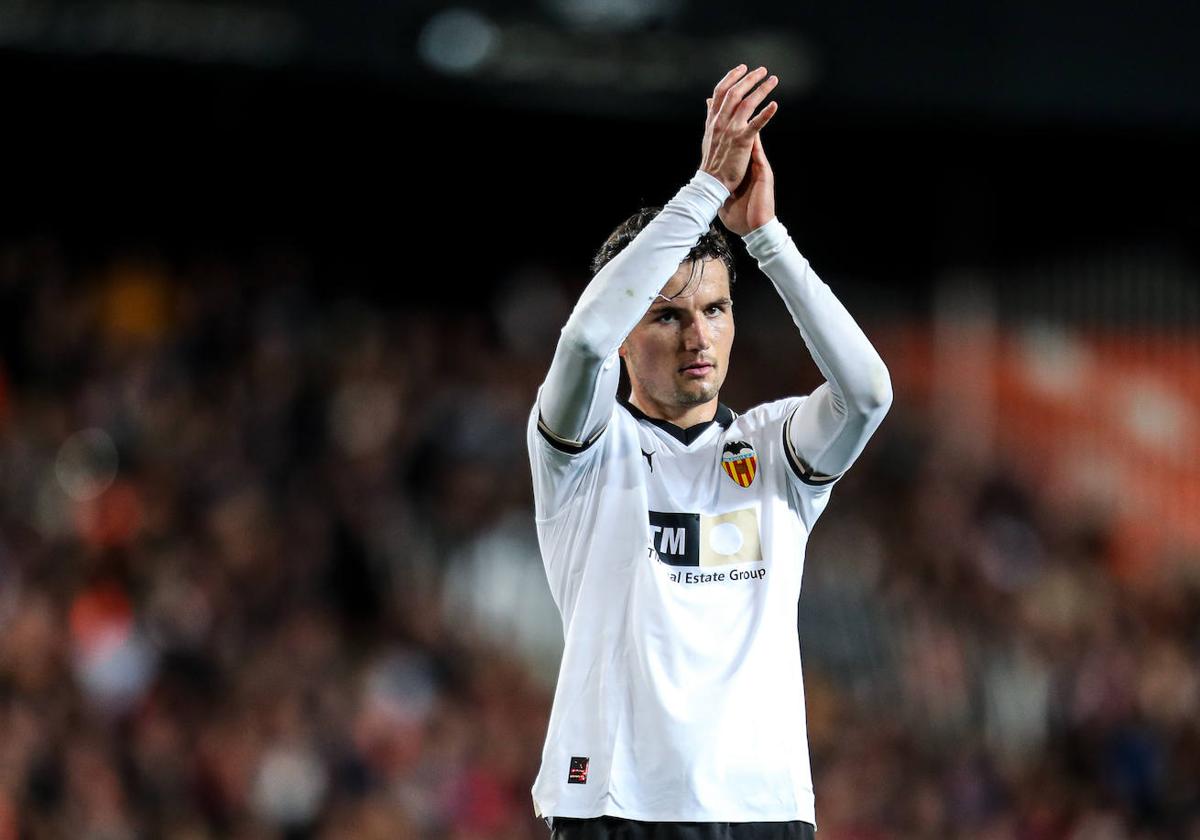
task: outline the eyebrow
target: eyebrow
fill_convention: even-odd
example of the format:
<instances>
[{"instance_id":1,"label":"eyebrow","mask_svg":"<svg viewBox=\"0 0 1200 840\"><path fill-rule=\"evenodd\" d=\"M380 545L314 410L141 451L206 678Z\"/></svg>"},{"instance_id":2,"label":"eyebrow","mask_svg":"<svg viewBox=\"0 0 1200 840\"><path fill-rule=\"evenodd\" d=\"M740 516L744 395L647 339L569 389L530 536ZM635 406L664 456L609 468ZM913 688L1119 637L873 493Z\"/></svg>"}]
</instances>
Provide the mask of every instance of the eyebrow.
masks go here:
<instances>
[{"instance_id":1,"label":"eyebrow","mask_svg":"<svg viewBox=\"0 0 1200 840\"><path fill-rule=\"evenodd\" d=\"M660 314L666 312L679 312L686 311L691 307L678 306L665 303L656 303L651 306L647 313ZM733 303L730 297L722 297L705 303L701 308L706 309L715 305L720 305L729 306Z\"/></svg>"}]
</instances>

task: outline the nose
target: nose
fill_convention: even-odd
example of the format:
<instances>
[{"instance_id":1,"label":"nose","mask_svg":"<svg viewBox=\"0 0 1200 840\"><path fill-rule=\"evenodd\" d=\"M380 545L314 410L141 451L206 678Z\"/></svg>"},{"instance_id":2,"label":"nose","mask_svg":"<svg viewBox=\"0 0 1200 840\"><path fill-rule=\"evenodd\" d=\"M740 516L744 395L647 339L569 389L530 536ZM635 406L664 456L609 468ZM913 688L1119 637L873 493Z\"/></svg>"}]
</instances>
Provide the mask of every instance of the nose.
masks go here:
<instances>
[{"instance_id":1,"label":"nose","mask_svg":"<svg viewBox=\"0 0 1200 840\"><path fill-rule=\"evenodd\" d=\"M702 351L708 349L711 344L711 326L701 313L700 315L693 316L683 329L683 336L684 349L688 351Z\"/></svg>"}]
</instances>

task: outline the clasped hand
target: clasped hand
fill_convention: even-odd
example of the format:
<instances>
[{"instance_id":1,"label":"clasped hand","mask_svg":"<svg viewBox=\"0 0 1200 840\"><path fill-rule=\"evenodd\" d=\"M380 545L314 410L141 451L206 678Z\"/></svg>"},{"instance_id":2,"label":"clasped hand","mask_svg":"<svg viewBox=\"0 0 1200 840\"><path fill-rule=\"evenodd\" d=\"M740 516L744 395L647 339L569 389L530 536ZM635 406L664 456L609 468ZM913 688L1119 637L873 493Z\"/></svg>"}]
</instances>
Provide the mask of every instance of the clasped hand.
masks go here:
<instances>
[{"instance_id":1,"label":"clasped hand","mask_svg":"<svg viewBox=\"0 0 1200 840\"><path fill-rule=\"evenodd\" d=\"M768 76L764 67L748 72L745 64L731 70L714 88L712 98L707 100L707 116L703 141L701 169L721 181L732 193L719 212L722 223L733 233L743 235L771 220L775 216L774 205L773 174L762 146L760 132L778 110L778 103L772 100L755 115L755 110L779 82L775 75Z\"/></svg>"}]
</instances>

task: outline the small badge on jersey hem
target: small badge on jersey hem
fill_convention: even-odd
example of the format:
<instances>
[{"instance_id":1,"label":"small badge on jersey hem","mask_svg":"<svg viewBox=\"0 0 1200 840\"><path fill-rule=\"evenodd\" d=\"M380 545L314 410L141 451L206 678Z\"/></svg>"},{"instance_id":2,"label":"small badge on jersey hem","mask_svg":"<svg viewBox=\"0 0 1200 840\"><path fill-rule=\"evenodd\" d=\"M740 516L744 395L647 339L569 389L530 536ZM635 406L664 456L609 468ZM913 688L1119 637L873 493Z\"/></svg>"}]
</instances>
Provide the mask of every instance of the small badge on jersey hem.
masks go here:
<instances>
[{"instance_id":1,"label":"small badge on jersey hem","mask_svg":"<svg viewBox=\"0 0 1200 840\"><path fill-rule=\"evenodd\" d=\"M721 467L731 480L744 488L749 487L753 481L757 472L757 457L756 452L749 442L742 441L728 442L724 447L721 460Z\"/></svg>"},{"instance_id":2,"label":"small badge on jersey hem","mask_svg":"<svg viewBox=\"0 0 1200 840\"><path fill-rule=\"evenodd\" d=\"M570 764L567 782L569 784L587 784L589 760L589 758L573 756L570 760Z\"/></svg>"}]
</instances>

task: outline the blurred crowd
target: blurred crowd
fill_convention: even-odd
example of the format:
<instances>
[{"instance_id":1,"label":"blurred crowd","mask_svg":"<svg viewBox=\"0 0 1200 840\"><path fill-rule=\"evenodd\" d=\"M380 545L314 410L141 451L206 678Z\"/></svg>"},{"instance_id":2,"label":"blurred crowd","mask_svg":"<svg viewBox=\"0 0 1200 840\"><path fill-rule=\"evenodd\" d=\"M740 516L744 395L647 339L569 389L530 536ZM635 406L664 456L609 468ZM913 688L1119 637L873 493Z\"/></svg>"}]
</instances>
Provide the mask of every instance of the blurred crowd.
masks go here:
<instances>
[{"instance_id":1,"label":"blurred crowd","mask_svg":"<svg viewBox=\"0 0 1200 840\"><path fill-rule=\"evenodd\" d=\"M60 837L88 840L239 838L522 840L549 836L530 805L561 646L561 630L537 554L524 432L528 411L582 277L529 268L452 303L415 284L378 301L290 248L180 256L70 256L55 239L30 239L0 247L0 839ZM1155 557L1146 575L1129 580L1110 569L1103 512L1065 513L996 457L964 457L946 444L924 408L897 389L897 401L879 433L837 489L811 540L799 613L820 836L829 840L900 838L1045 839L1200 838L1200 556ZM774 397L814 383L812 370L780 383L769 330L739 332L732 396Z\"/></svg>"}]
</instances>

